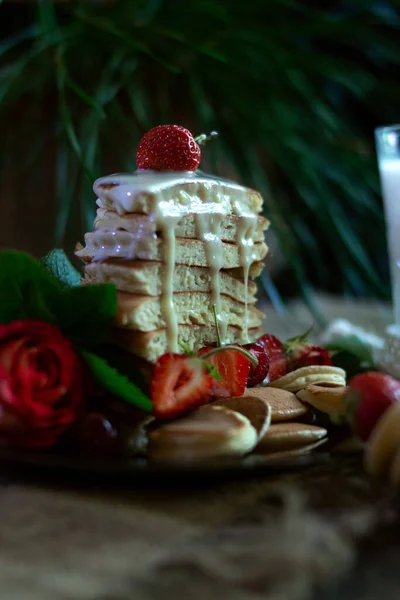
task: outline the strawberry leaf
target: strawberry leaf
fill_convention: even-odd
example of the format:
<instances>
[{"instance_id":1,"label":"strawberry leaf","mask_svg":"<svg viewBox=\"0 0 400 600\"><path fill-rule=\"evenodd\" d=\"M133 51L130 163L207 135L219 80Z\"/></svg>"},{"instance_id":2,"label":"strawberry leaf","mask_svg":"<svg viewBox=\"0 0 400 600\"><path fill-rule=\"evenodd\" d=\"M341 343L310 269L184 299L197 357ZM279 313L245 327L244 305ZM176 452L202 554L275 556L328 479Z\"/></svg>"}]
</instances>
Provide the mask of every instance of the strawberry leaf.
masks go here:
<instances>
[{"instance_id":1,"label":"strawberry leaf","mask_svg":"<svg viewBox=\"0 0 400 600\"><path fill-rule=\"evenodd\" d=\"M210 375L217 380L221 380L222 378L222 376L214 365L206 361L202 361L202 362L204 366L207 370Z\"/></svg>"},{"instance_id":2,"label":"strawberry leaf","mask_svg":"<svg viewBox=\"0 0 400 600\"><path fill-rule=\"evenodd\" d=\"M307 331L299 336L296 336L288 339L284 344L284 349L285 347L286 352L292 352L299 345L306 343L312 331L313 327L312 325L306 330Z\"/></svg>"},{"instance_id":3,"label":"strawberry leaf","mask_svg":"<svg viewBox=\"0 0 400 600\"><path fill-rule=\"evenodd\" d=\"M41 259L41 263L58 282L66 286L79 286L81 277L80 273L74 268L63 250L59 249L52 249L46 256Z\"/></svg>"},{"instance_id":4,"label":"strawberry leaf","mask_svg":"<svg viewBox=\"0 0 400 600\"><path fill-rule=\"evenodd\" d=\"M148 412L152 411L152 404L149 398L131 381L112 367L102 358L88 351L81 351L81 356L98 382L102 386L110 392L131 404Z\"/></svg>"}]
</instances>

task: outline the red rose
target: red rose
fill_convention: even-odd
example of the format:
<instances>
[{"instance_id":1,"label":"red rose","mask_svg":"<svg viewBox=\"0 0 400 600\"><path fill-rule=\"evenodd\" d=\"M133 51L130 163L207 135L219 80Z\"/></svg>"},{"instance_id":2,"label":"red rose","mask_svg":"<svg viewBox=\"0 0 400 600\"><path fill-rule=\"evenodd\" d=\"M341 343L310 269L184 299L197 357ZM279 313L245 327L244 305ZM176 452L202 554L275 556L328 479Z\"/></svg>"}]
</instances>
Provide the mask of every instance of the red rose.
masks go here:
<instances>
[{"instance_id":1,"label":"red rose","mask_svg":"<svg viewBox=\"0 0 400 600\"><path fill-rule=\"evenodd\" d=\"M8 324L0 324L0 444L24 447L48 447L54 444L59 437L74 421L82 401L82 374L80 362L69 340L65 338L55 326L39 321L15 321Z\"/></svg>"}]
</instances>

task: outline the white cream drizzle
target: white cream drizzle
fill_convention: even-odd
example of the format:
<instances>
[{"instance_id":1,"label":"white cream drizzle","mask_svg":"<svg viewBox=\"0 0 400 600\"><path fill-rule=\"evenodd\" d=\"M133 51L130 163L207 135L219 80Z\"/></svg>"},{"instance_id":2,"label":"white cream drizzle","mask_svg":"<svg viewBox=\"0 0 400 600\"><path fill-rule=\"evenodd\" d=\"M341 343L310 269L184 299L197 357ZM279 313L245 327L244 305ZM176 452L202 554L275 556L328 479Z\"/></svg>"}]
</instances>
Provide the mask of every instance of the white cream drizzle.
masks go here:
<instances>
[{"instance_id":1,"label":"white cream drizzle","mask_svg":"<svg viewBox=\"0 0 400 600\"><path fill-rule=\"evenodd\" d=\"M245 291L245 336L247 341L249 341L248 332L248 289L249 271L252 264L256 259L254 252L254 243L253 239L254 235L254 231L257 223L257 216L254 214L243 214L237 226L236 240L239 250L239 255L240 265L243 270L243 274Z\"/></svg>"},{"instance_id":2,"label":"white cream drizzle","mask_svg":"<svg viewBox=\"0 0 400 600\"><path fill-rule=\"evenodd\" d=\"M194 214L198 238L204 242L211 283L211 308L215 304L222 342L227 343L228 322L221 309L220 272L223 267L223 257L221 235L221 225L225 215L232 214L239 216L236 238L246 291L244 331L248 340L248 304L247 291L250 265L255 261L253 236L261 203L256 207L248 189L230 181L220 179L197 172L157 172L146 170L139 170L130 174L118 174L100 178L94 184L94 190L98 197L97 203L101 211L112 210L119 215L130 213L146 213L150 220L134 233L129 233L130 243L124 258L140 258L141 253L156 236L155 232L160 230L165 247L163 252L165 267L161 303L163 316L167 329L169 351L178 352L178 325L174 307L173 277L175 264L175 229L181 218L188 214ZM115 236L115 230L100 228L93 233L87 247L92 246L95 261L107 260L110 250L110 233ZM118 255L118 248L113 245L113 256Z\"/></svg>"}]
</instances>

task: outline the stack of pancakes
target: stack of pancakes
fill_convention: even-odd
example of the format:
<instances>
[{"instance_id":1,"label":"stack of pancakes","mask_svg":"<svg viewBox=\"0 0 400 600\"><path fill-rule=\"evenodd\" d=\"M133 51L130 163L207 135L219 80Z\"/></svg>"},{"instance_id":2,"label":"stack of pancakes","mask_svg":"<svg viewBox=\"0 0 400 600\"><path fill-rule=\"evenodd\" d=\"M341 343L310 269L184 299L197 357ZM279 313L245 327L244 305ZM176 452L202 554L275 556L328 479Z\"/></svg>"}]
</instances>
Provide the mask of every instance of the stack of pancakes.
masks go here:
<instances>
[{"instance_id":1,"label":"stack of pancakes","mask_svg":"<svg viewBox=\"0 0 400 600\"><path fill-rule=\"evenodd\" d=\"M76 255L85 262L83 283L114 283L118 291L118 310L115 322L115 341L135 354L151 362L167 351L181 352L183 347L194 350L216 341L213 306L215 306L223 342L240 343L251 341L259 337L263 314L255 307L257 287L253 280L260 274L267 248L264 242L264 234L269 222L261 216L262 198L258 193L230 182L196 174L160 174L139 172L131 174L106 177L95 182L94 189L98 197L98 208L93 231L85 235L85 247L78 245Z\"/></svg>"}]
</instances>

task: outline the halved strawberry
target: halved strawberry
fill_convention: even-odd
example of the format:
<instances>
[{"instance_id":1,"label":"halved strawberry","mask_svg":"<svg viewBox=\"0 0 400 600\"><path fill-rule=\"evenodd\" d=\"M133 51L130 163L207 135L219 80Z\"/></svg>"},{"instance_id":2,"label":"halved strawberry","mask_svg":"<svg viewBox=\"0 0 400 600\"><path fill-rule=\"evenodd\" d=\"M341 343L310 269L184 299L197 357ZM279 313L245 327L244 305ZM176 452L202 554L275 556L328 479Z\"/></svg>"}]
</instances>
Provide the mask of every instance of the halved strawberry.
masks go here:
<instances>
[{"instance_id":1,"label":"halved strawberry","mask_svg":"<svg viewBox=\"0 0 400 600\"><path fill-rule=\"evenodd\" d=\"M255 342L245 345L244 348L252 353L257 359L259 363L255 366L251 365L249 376L248 375L247 387L253 387L261 384L266 378L268 374L270 365L270 359L269 354L266 348L262 343Z\"/></svg>"},{"instance_id":2,"label":"halved strawberry","mask_svg":"<svg viewBox=\"0 0 400 600\"><path fill-rule=\"evenodd\" d=\"M150 385L150 394L153 404L153 415L161 419L171 419L209 401L211 396L211 389L214 379L210 373L205 362L196 357L179 354L168 353L161 356L155 364Z\"/></svg>"},{"instance_id":3,"label":"halved strawberry","mask_svg":"<svg viewBox=\"0 0 400 600\"><path fill-rule=\"evenodd\" d=\"M288 367L288 358L283 343L278 338L271 334L265 334L257 340L257 344L263 345L269 355L270 361L268 376L270 382L271 382L281 377L287 373Z\"/></svg>"},{"instance_id":4,"label":"halved strawberry","mask_svg":"<svg viewBox=\"0 0 400 600\"><path fill-rule=\"evenodd\" d=\"M211 393L213 397L220 398L238 396L243 396L250 370L250 360L238 350L231 348L226 348L220 347L215 353L207 357L206 361L214 366L220 375L220 379L213 378L212 388ZM201 348L198 352L198 356L203 356L216 349L210 346Z\"/></svg>"}]
</instances>

